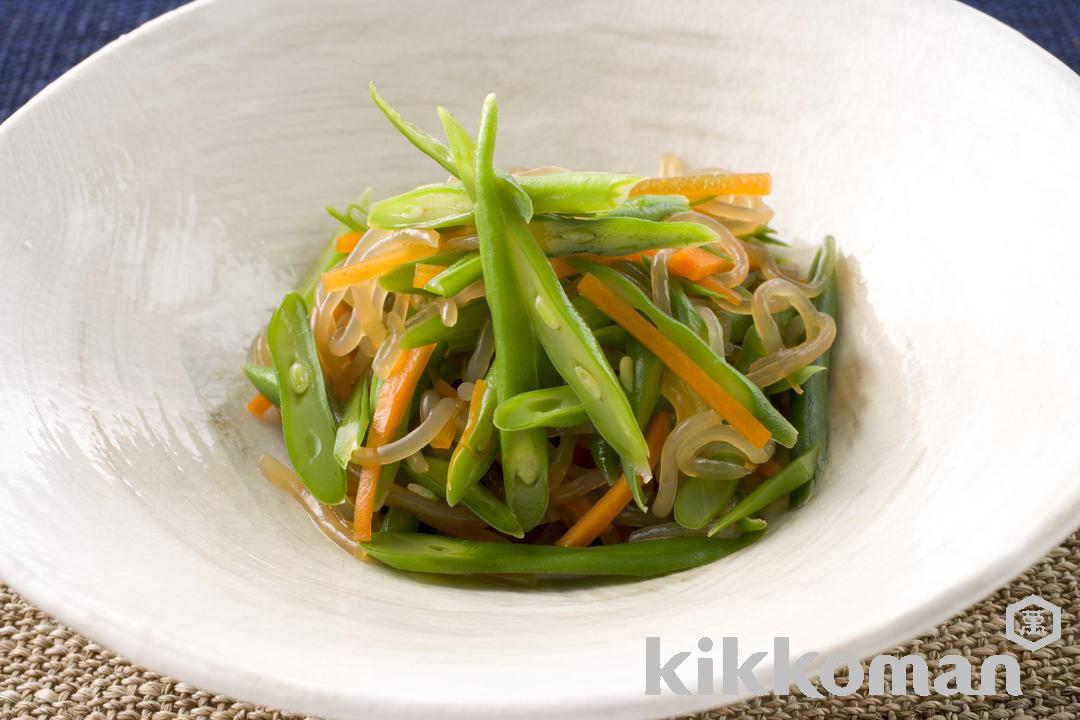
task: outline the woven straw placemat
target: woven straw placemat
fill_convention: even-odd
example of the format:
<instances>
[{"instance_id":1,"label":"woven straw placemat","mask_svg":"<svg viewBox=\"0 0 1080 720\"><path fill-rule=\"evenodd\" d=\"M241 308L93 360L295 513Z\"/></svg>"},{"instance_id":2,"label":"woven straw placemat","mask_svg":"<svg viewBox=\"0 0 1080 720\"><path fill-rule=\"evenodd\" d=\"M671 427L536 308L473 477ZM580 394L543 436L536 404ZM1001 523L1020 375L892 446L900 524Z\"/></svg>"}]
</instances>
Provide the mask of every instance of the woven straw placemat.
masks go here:
<instances>
[{"instance_id":1,"label":"woven straw placemat","mask_svg":"<svg viewBox=\"0 0 1080 720\"><path fill-rule=\"evenodd\" d=\"M932 661L948 654L962 654L976 665L992 654L1015 654L1021 665L1023 694L970 697L868 696L862 691L850 697L813 700L794 694L784 697L766 696L704 714L710 720L735 720L844 718L848 720L1002 720L1006 718L1037 718L1041 720L1077 720L1080 716L1080 635L1077 631L1080 614L1080 530L1015 581L930 632L893 652L922 654ZM114 720L171 720L175 718L204 718L208 720L281 720L301 717L222 697L133 665L59 623L24 601L6 585L0 585L0 720L27 718ZM1005 606L1034 593L1062 608L1062 639L1038 651L1026 652L1003 638Z\"/></svg>"}]
</instances>

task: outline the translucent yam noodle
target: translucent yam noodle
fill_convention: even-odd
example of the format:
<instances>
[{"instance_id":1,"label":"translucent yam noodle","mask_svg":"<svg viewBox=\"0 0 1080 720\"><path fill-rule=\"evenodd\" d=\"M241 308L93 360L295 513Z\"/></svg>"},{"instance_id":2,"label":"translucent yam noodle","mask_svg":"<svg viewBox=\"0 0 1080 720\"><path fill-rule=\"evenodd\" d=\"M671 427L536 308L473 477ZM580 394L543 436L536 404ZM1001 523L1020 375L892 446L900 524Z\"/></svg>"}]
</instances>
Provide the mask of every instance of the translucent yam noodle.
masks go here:
<instances>
[{"instance_id":1,"label":"translucent yam noodle","mask_svg":"<svg viewBox=\"0 0 1080 720\"><path fill-rule=\"evenodd\" d=\"M664 249L657 252L653 258L650 269L650 277L652 289L652 297L655 304L666 314L671 315L670 284L668 265L668 260L674 251L670 249Z\"/></svg>"},{"instance_id":2,"label":"translucent yam noodle","mask_svg":"<svg viewBox=\"0 0 1080 720\"><path fill-rule=\"evenodd\" d=\"M749 258L743 244L733 235L731 231L716 219L695 211L674 214L665 220L669 222L693 222L704 226L712 230L718 236L717 240L705 246L716 250L732 262L732 269L722 272L716 273L711 276L715 281L729 288L737 287L745 280L749 272L750 264Z\"/></svg>"},{"instance_id":3,"label":"translucent yam noodle","mask_svg":"<svg viewBox=\"0 0 1080 720\"><path fill-rule=\"evenodd\" d=\"M836 335L836 324L832 317L817 310L801 289L789 280L781 279L771 279L762 283L755 291L752 303L754 325L767 354L751 363L747 378L762 388L784 378L799 369L810 364L831 347ZM802 319L805 329L806 338L802 343L790 348L784 346L780 330L772 314L788 307L793 307Z\"/></svg>"},{"instance_id":4,"label":"translucent yam noodle","mask_svg":"<svg viewBox=\"0 0 1080 720\"><path fill-rule=\"evenodd\" d=\"M384 465L403 460L407 457L423 450L443 429L451 420L457 409L457 401L445 397L435 404L426 418L416 428L399 439L376 448L360 447L353 451L351 462L360 465Z\"/></svg>"}]
</instances>

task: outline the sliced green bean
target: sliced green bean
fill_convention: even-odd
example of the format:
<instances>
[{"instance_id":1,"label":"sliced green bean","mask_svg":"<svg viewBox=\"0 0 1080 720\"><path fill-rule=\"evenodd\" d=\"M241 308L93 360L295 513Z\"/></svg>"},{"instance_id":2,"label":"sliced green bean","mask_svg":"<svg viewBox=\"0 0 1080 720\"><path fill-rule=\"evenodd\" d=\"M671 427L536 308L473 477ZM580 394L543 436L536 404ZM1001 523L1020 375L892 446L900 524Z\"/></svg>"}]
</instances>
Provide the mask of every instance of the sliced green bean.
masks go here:
<instances>
[{"instance_id":1,"label":"sliced green bean","mask_svg":"<svg viewBox=\"0 0 1080 720\"><path fill-rule=\"evenodd\" d=\"M530 324L522 321L527 315L527 309L515 286L513 264L493 165L494 133L497 116L492 97L485 101L474 164L475 178L475 219L480 241L480 253L487 298L490 303L496 350L497 397L500 402L538 387L537 343ZM500 431L501 459L507 503L525 530L530 529L540 522L546 511L548 500L548 446L543 429L521 431Z\"/></svg>"},{"instance_id":2,"label":"sliced green bean","mask_svg":"<svg viewBox=\"0 0 1080 720\"><path fill-rule=\"evenodd\" d=\"M653 415L660 396L660 389L664 366L661 360L632 336L627 342L627 352L632 362L633 372L633 380L629 394L629 400L639 427L644 429ZM644 512L648 509L640 477L634 477L630 484L631 492L636 504ZM631 478L630 474L626 473L627 479Z\"/></svg>"},{"instance_id":3,"label":"sliced green bean","mask_svg":"<svg viewBox=\"0 0 1080 720\"><path fill-rule=\"evenodd\" d=\"M440 315L436 314L424 318L407 328L400 338L401 347L408 349L420 347L443 340L468 335L476 336L489 314L487 300L479 299L458 308L457 322L451 327L444 326Z\"/></svg>"},{"instance_id":4,"label":"sliced green bean","mask_svg":"<svg viewBox=\"0 0 1080 720\"><path fill-rule=\"evenodd\" d=\"M617 325L611 325L597 329L593 333L595 338L601 345L618 349L625 349L630 339L629 335L624 329Z\"/></svg>"},{"instance_id":5,"label":"sliced green bean","mask_svg":"<svg viewBox=\"0 0 1080 720\"><path fill-rule=\"evenodd\" d=\"M368 218L371 227L387 229L414 228L442 228L469 224L472 220L472 202L464 188L459 185L433 184L419 187L404 193L375 202L371 207Z\"/></svg>"},{"instance_id":6,"label":"sliced green bean","mask_svg":"<svg viewBox=\"0 0 1080 720\"><path fill-rule=\"evenodd\" d=\"M815 445L789 463L775 475L766 479L709 529L709 536L757 512L787 495L810 480L815 472L819 455L819 448Z\"/></svg>"},{"instance_id":7,"label":"sliced green bean","mask_svg":"<svg viewBox=\"0 0 1080 720\"><path fill-rule=\"evenodd\" d=\"M679 487L674 506L674 520L684 527L692 529L704 528L722 510L729 505L740 479L726 480L713 480L700 477L689 477Z\"/></svg>"},{"instance_id":8,"label":"sliced green bean","mask_svg":"<svg viewBox=\"0 0 1080 720\"><path fill-rule=\"evenodd\" d=\"M717 240L715 233L704 225L688 222L659 222L631 217L603 217L592 219L542 219L531 226L534 236L546 255L559 256L578 253L589 253L619 256L639 252L668 248L681 248L701 245Z\"/></svg>"},{"instance_id":9,"label":"sliced green bean","mask_svg":"<svg viewBox=\"0 0 1080 720\"><path fill-rule=\"evenodd\" d=\"M363 442L371 417L371 405L369 396L371 385L366 375L355 383L347 400L336 435L334 449L334 455L339 465L344 469L350 461L352 454Z\"/></svg>"},{"instance_id":10,"label":"sliced green bean","mask_svg":"<svg viewBox=\"0 0 1080 720\"><path fill-rule=\"evenodd\" d=\"M524 536L524 532L516 517L504 503L499 500L482 484L475 484L464 492L460 503L493 528L505 534L520 538ZM428 468L420 473L406 464L406 472L417 482L441 498L446 500L448 476L448 461L433 457L425 457Z\"/></svg>"},{"instance_id":11,"label":"sliced green bean","mask_svg":"<svg viewBox=\"0 0 1080 720\"><path fill-rule=\"evenodd\" d=\"M589 420L585 408L577 394L572 387L565 385L557 387L534 390L514 396L499 404L494 413L494 425L501 430L518 430L553 427L564 428L579 425Z\"/></svg>"},{"instance_id":12,"label":"sliced green bean","mask_svg":"<svg viewBox=\"0 0 1080 720\"><path fill-rule=\"evenodd\" d=\"M422 293L421 289L414 287L415 268L419 264L443 265L450 266L463 257L463 253L440 253L417 260L406 262L380 276L377 281L378 285L389 292L402 293Z\"/></svg>"},{"instance_id":13,"label":"sliced green bean","mask_svg":"<svg viewBox=\"0 0 1080 720\"><path fill-rule=\"evenodd\" d=\"M451 297L478 281L483 280L483 271L479 253L468 253L434 277L424 286L424 290L446 297Z\"/></svg>"},{"instance_id":14,"label":"sliced green bean","mask_svg":"<svg viewBox=\"0 0 1080 720\"><path fill-rule=\"evenodd\" d=\"M657 326L659 330L676 344L697 364L741 404L749 410L770 432L777 442L788 448L796 442L797 431L768 400L762 392L742 374L717 355L704 341L684 325L665 313L652 302L639 287L616 271L602 265L585 261L573 260L575 264L582 269L592 273L600 279L625 302L643 313Z\"/></svg>"},{"instance_id":15,"label":"sliced green bean","mask_svg":"<svg viewBox=\"0 0 1080 720\"><path fill-rule=\"evenodd\" d=\"M447 474L447 489L446 496L449 505L454 506L463 499L468 490L477 484L488 471L493 463L499 445L493 418L497 402L497 376L496 371L493 366L487 373L484 390L479 399L480 406L476 409L470 408L470 415L475 414L475 422L467 427L451 457Z\"/></svg>"},{"instance_id":16,"label":"sliced green bean","mask_svg":"<svg viewBox=\"0 0 1080 720\"><path fill-rule=\"evenodd\" d=\"M421 525L420 521L410 513L399 507L388 507L384 513L381 528L382 532L415 532Z\"/></svg>"},{"instance_id":17,"label":"sliced green bean","mask_svg":"<svg viewBox=\"0 0 1080 720\"><path fill-rule=\"evenodd\" d=\"M764 388L764 392L768 395L772 395L792 389L792 380L798 385L803 386L815 375L828 369L824 366L820 365L808 365L796 370L790 378L784 378Z\"/></svg>"},{"instance_id":18,"label":"sliced green bean","mask_svg":"<svg viewBox=\"0 0 1080 720\"><path fill-rule=\"evenodd\" d=\"M829 370L814 375L804 383L802 394L793 397L789 414L800 434L794 449L796 453L813 445L820 450L815 469L809 481L792 492L788 507L795 508L806 503L812 495L814 483L823 471L826 460L828 441L828 402ZM835 270L822 293L814 301L819 310L837 319L837 295ZM815 362L829 369L831 362L831 350L825 353Z\"/></svg>"},{"instance_id":19,"label":"sliced green bean","mask_svg":"<svg viewBox=\"0 0 1080 720\"><path fill-rule=\"evenodd\" d=\"M275 406L280 406L281 402L279 389L275 370L271 367L248 363L243 366L243 372L257 391Z\"/></svg>"},{"instance_id":20,"label":"sliced green bean","mask_svg":"<svg viewBox=\"0 0 1080 720\"><path fill-rule=\"evenodd\" d=\"M461 540L420 533L379 533L362 545L369 554L387 565L402 570L443 574L488 574L521 573L543 575L597 576L601 575L647 577L666 574L707 564L738 550L755 541L761 535L751 533L732 539L706 538L673 538L586 547L568 547Z\"/></svg>"},{"instance_id":21,"label":"sliced green bean","mask_svg":"<svg viewBox=\"0 0 1080 720\"><path fill-rule=\"evenodd\" d=\"M673 314L675 318L691 329L698 337L707 340L707 331L705 323L690 299L682 282L674 277L669 284Z\"/></svg>"},{"instance_id":22,"label":"sliced green bean","mask_svg":"<svg viewBox=\"0 0 1080 720\"><path fill-rule=\"evenodd\" d=\"M406 120L379 95L373 82L370 85L370 93L374 102L392 124L396 128L416 147L434 160L451 174L457 176L458 170L452 158L450 150L447 146L414 124Z\"/></svg>"},{"instance_id":23,"label":"sliced green bean","mask_svg":"<svg viewBox=\"0 0 1080 720\"><path fill-rule=\"evenodd\" d=\"M608 217L632 217L647 220L659 221L680 212L686 212L690 210L690 204L684 196L676 195L640 195L626 200L613 210L608 213Z\"/></svg>"},{"instance_id":24,"label":"sliced green bean","mask_svg":"<svg viewBox=\"0 0 1080 720\"><path fill-rule=\"evenodd\" d=\"M268 327L268 342L280 391L282 426L290 461L307 488L320 503L335 504L344 501L346 489L345 472L333 456L336 428L327 396L322 373L312 335L308 312L301 296L295 292L289 292L272 317Z\"/></svg>"},{"instance_id":25,"label":"sliced green bean","mask_svg":"<svg viewBox=\"0 0 1080 720\"><path fill-rule=\"evenodd\" d=\"M568 172L543 175L524 175L516 178L532 200L534 213L586 214L614 210L626 197L631 187L642 178L628 175L598 172Z\"/></svg>"},{"instance_id":26,"label":"sliced green bean","mask_svg":"<svg viewBox=\"0 0 1080 720\"><path fill-rule=\"evenodd\" d=\"M609 483L613 483L617 480L622 469L622 464L618 454L612 446L598 433L594 433L591 440L590 449L595 464L607 479Z\"/></svg>"}]
</instances>

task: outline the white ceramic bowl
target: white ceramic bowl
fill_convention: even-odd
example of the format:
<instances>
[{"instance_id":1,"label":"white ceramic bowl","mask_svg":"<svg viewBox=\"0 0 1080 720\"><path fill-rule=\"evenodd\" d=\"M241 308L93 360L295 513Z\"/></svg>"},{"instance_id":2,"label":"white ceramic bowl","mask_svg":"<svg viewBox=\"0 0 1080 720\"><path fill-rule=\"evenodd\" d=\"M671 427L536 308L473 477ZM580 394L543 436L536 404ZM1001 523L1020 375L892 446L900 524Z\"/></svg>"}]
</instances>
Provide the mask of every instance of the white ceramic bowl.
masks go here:
<instances>
[{"instance_id":1,"label":"white ceramic bowl","mask_svg":"<svg viewBox=\"0 0 1080 720\"><path fill-rule=\"evenodd\" d=\"M722 703L721 697L644 696L644 637L659 634L666 652L692 648L700 636L738 635L743 655L790 635L793 650L871 654L914 635L1000 585L1067 535L1080 516L1076 313L1080 169L1080 78L1015 33L959 4L942 2L476 3L232 2L195 2L106 48L44 91L0 128L0 383L1 388L0 576L46 610L138 663L244 699L334 717L608 717L673 715ZM238 371L247 342L332 228L321 207L350 199L368 182L384 195L442 175L389 128L366 98L369 78L408 116L435 129L434 104L448 104L471 126L486 91L500 93L500 163L651 171L659 152L670 149L697 163L773 172L778 226L784 234L814 241L831 231L846 253L828 471L812 504L776 524L763 542L713 565L662 579L537 592L427 584L344 556L255 471L260 452L283 453L277 430L242 412L249 390Z\"/></svg>"}]
</instances>

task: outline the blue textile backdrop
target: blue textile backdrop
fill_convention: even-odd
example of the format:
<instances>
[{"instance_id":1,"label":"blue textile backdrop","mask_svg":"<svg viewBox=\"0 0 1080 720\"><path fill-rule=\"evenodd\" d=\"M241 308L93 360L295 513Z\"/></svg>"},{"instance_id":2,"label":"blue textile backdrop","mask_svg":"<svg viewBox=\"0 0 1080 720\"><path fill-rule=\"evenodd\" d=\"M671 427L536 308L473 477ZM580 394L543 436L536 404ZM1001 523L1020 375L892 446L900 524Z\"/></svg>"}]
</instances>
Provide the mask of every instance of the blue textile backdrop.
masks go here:
<instances>
[{"instance_id":1,"label":"blue textile backdrop","mask_svg":"<svg viewBox=\"0 0 1080 720\"><path fill-rule=\"evenodd\" d=\"M55 78L105 44L151 19L186 2L186 0L0 0L0 121L2 121ZM1076 71L1080 73L1080 0L968 0L968 4L989 14L1018 30L1056 56Z\"/></svg>"}]
</instances>

